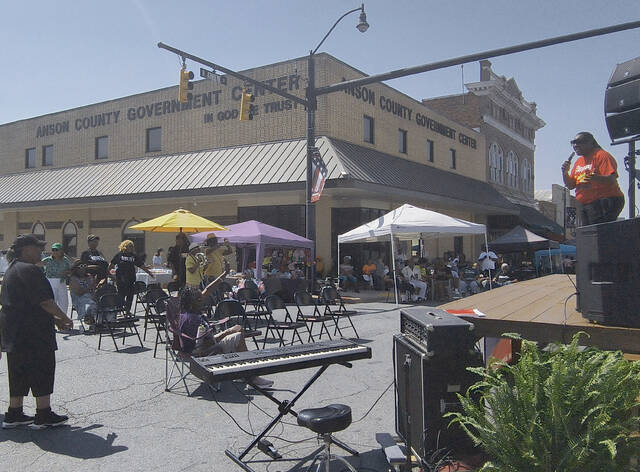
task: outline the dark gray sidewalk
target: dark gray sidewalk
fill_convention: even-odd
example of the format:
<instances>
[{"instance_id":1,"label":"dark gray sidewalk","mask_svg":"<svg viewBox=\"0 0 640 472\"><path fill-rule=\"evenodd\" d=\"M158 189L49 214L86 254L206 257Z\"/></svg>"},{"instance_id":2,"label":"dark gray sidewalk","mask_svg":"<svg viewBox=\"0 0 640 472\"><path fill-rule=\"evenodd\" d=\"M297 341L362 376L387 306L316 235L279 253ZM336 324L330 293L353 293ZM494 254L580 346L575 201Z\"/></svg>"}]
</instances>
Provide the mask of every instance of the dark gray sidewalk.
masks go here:
<instances>
[{"instance_id":1,"label":"dark gray sidewalk","mask_svg":"<svg viewBox=\"0 0 640 472\"><path fill-rule=\"evenodd\" d=\"M69 426L40 431L26 429L0 430L0 470L13 471L225 471L240 470L224 453L226 447L238 451L251 442L251 436L242 431L233 419L247 432L259 432L277 412L277 406L268 399L238 383L226 382L215 396L195 378L191 377L192 396L188 397L182 387L168 394L164 389L164 349L154 360L150 333L144 348L134 347L134 338L127 338L127 348L119 353L115 352L111 339L103 339L102 351L97 350L98 338L94 335L58 335L59 349L57 356L56 389L52 400L54 411L70 415ZM352 370L338 365L332 365L296 404L297 410L341 402L352 407L354 423L336 436L361 453L360 458L348 458L360 471L386 471L387 465L375 439L376 432L394 433L392 334L399 332L399 313L394 304L373 302L348 305L360 312L353 318L363 343L372 347L373 358L355 361ZM318 445L313 433L296 425L294 416L289 415L272 430L269 439L285 457L302 457L314 451ZM308 369L268 376L275 381L275 397L289 400L316 370ZM296 462L266 462L251 465L256 471L284 471L294 469ZM0 362L0 410L6 411L8 399L5 359ZM34 412L33 398L25 400L25 412ZM263 460L267 457L257 451L248 456ZM336 448L333 452L346 457L346 452ZM379 402L366 414L380 396Z\"/></svg>"}]
</instances>

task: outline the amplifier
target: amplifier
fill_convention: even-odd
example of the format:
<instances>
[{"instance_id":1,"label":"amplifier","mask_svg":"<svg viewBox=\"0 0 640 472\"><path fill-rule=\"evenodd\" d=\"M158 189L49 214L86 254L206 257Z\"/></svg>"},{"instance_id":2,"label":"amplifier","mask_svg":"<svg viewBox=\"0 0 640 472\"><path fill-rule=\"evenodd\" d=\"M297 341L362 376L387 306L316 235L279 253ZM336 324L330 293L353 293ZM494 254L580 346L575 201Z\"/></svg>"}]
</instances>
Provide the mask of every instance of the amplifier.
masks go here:
<instances>
[{"instance_id":1,"label":"amplifier","mask_svg":"<svg viewBox=\"0 0 640 472\"><path fill-rule=\"evenodd\" d=\"M456 394L465 394L467 389L474 383L480 380L480 377L466 370L467 367L483 367L482 355L476 351L457 358L430 356L421 345L404 335L394 335L393 354L394 360L395 398L395 413L396 431L415 455L422 459L427 459L435 450L443 448L467 452L474 446L459 425L448 426L450 419L443 417L447 412L460 411L461 406Z\"/></svg>"},{"instance_id":2,"label":"amplifier","mask_svg":"<svg viewBox=\"0 0 640 472\"><path fill-rule=\"evenodd\" d=\"M405 308L400 311L400 332L421 345L429 355L450 356L456 356L465 355L474 348L475 338L472 332L474 328L473 324L457 316L440 309L426 307L422 308Z\"/></svg>"},{"instance_id":3,"label":"amplifier","mask_svg":"<svg viewBox=\"0 0 640 472\"><path fill-rule=\"evenodd\" d=\"M576 274L578 294L578 306L584 318L606 324L625 326L640 327L640 218L623 220L581 227L576 230L576 245L577 253Z\"/></svg>"}]
</instances>

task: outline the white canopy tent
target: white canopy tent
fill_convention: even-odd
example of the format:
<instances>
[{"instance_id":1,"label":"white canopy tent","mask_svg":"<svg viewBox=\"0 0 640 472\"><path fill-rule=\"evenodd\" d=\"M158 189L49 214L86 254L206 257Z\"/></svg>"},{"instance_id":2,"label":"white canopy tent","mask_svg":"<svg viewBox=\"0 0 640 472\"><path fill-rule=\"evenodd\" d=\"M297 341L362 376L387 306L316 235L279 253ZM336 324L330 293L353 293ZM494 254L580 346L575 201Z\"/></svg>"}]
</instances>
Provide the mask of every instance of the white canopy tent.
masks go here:
<instances>
[{"instance_id":1,"label":"white canopy tent","mask_svg":"<svg viewBox=\"0 0 640 472\"><path fill-rule=\"evenodd\" d=\"M340 263L340 243L378 242L390 240L392 252L392 268L394 277L396 305L398 302L397 284L396 277L394 238L404 240L437 238L443 235L456 236L471 234L485 234L485 246L487 246L487 238L485 225L466 221L436 212L416 207L405 203L400 207L370 222L338 236L338 268Z\"/></svg>"}]
</instances>

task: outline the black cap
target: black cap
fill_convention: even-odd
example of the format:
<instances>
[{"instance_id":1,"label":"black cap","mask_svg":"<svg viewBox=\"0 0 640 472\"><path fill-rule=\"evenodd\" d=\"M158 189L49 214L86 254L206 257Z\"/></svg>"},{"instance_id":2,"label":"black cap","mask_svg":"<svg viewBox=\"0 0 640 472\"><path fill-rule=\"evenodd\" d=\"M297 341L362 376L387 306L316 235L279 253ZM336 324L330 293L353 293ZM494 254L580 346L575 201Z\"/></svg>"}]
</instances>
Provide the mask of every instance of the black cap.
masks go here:
<instances>
[{"instance_id":1,"label":"black cap","mask_svg":"<svg viewBox=\"0 0 640 472\"><path fill-rule=\"evenodd\" d=\"M22 234L17 237L14 241L11 247L14 251L24 247L31 246L37 246L44 247L46 244L46 242L37 238L37 236L33 234Z\"/></svg>"},{"instance_id":2,"label":"black cap","mask_svg":"<svg viewBox=\"0 0 640 472\"><path fill-rule=\"evenodd\" d=\"M100 237L96 235L92 234L89 234L87 238L88 243L89 241L100 240Z\"/></svg>"}]
</instances>

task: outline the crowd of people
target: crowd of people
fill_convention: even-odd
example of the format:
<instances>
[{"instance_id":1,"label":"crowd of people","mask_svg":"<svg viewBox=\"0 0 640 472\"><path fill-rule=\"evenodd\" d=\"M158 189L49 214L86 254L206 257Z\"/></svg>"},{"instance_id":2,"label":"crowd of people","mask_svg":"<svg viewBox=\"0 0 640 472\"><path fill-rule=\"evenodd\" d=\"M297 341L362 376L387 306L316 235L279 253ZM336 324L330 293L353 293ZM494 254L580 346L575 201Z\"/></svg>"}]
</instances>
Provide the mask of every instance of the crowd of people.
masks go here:
<instances>
[{"instance_id":1,"label":"crowd of people","mask_svg":"<svg viewBox=\"0 0 640 472\"><path fill-rule=\"evenodd\" d=\"M440 300L447 298L457 298L477 293L491 288L509 284L517 280L509 264L502 260L492 251L483 249L477 261L471 263L467 261L464 255L445 254L443 258L437 258L430 261L426 258L413 256L406 259L400 257L396 259L396 279L395 283L398 287L399 296L402 301L422 302L427 299ZM339 268L339 282L344 290L357 292L361 289L384 290L394 288L394 279L383 255L374 260L369 257L359 270L354 264L351 256L344 256Z\"/></svg>"}]
</instances>

